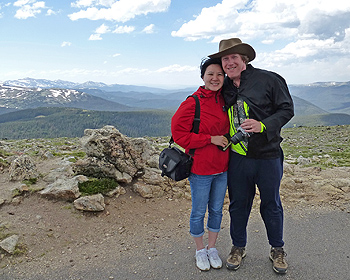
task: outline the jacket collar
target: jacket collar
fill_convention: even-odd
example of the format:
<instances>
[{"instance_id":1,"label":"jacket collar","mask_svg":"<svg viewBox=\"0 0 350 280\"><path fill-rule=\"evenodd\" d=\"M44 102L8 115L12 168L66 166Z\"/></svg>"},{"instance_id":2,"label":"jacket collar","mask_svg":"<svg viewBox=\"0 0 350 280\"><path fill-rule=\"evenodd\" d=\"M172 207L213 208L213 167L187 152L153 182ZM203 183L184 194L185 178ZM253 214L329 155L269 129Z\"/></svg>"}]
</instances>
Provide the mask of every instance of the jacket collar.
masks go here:
<instances>
[{"instance_id":1,"label":"jacket collar","mask_svg":"<svg viewBox=\"0 0 350 280\"><path fill-rule=\"evenodd\" d=\"M220 94L222 89L221 89L217 91L208 90L203 87L205 86L200 86L197 91L196 93L200 95L200 97L211 97L213 95Z\"/></svg>"}]
</instances>

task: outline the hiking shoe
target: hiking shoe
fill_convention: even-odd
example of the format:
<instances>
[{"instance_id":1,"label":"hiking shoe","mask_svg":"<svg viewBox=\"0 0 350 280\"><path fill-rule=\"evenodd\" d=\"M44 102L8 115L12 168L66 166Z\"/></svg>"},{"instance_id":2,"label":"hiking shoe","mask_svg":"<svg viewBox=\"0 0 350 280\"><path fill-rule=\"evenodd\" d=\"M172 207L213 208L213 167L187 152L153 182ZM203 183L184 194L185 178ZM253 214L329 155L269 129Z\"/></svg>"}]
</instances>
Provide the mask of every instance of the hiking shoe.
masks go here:
<instances>
[{"instance_id":1,"label":"hiking shoe","mask_svg":"<svg viewBox=\"0 0 350 280\"><path fill-rule=\"evenodd\" d=\"M218 254L218 252L216 248L211 248L207 250L208 257L210 265L214 268L217 269L222 267L222 262Z\"/></svg>"},{"instance_id":2,"label":"hiking shoe","mask_svg":"<svg viewBox=\"0 0 350 280\"><path fill-rule=\"evenodd\" d=\"M210 265L206 248L196 251L196 265L200 270L204 271L208 271L210 269Z\"/></svg>"},{"instance_id":3,"label":"hiking shoe","mask_svg":"<svg viewBox=\"0 0 350 280\"><path fill-rule=\"evenodd\" d=\"M271 261L273 261L273 270L277 273L281 274L285 274L287 271L288 265L285 259L285 258L287 255L284 251L282 247L273 247L271 248L270 257Z\"/></svg>"},{"instance_id":4,"label":"hiking shoe","mask_svg":"<svg viewBox=\"0 0 350 280\"><path fill-rule=\"evenodd\" d=\"M230 254L226 262L226 265L227 269L232 270L236 270L240 267L242 260L246 255L245 247L241 247L233 246L231 250Z\"/></svg>"}]
</instances>

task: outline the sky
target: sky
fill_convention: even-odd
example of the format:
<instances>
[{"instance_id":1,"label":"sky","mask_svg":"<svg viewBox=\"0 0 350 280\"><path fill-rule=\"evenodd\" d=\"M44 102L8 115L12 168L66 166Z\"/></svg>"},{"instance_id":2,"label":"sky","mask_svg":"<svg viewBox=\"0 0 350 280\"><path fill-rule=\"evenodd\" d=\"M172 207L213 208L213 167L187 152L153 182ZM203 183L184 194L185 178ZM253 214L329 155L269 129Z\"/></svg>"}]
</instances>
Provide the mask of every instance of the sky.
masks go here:
<instances>
[{"instance_id":1,"label":"sky","mask_svg":"<svg viewBox=\"0 0 350 280\"><path fill-rule=\"evenodd\" d=\"M200 63L203 58L218 51L220 40L237 37L254 48L257 54L256 59L250 63L255 67L277 72L285 78L288 84L305 84L317 82L350 82L350 1L338 0L189 0L87 0L69 1L65 0L47 1L30 0L0 1L0 81L27 78L61 80L80 83L90 81L117 84L151 86L163 88L182 88L202 85L199 68Z\"/></svg>"}]
</instances>

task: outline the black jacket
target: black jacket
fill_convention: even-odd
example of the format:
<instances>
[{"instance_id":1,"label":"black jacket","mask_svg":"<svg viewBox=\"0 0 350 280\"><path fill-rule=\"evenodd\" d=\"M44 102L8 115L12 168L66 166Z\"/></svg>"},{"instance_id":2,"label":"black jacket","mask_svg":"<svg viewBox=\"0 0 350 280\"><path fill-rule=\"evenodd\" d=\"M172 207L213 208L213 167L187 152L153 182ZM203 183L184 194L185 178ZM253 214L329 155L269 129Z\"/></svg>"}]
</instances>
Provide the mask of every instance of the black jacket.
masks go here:
<instances>
[{"instance_id":1,"label":"black jacket","mask_svg":"<svg viewBox=\"0 0 350 280\"><path fill-rule=\"evenodd\" d=\"M248 139L248 148L247 157L258 158L276 158L280 156L281 150L280 145L282 138L280 135L281 128L294 116L294 105L286 83L283 77L273 72L256 68L249 64L246 70L241 73L240 87L236 88L230 78L225 78L223 89L223 94L225 101L226 109L232 106L236 101L238 95L249 105L249 118L260 121L265 125L266 129L263 133L255 133Z\"/></svg>"}]
</instances>

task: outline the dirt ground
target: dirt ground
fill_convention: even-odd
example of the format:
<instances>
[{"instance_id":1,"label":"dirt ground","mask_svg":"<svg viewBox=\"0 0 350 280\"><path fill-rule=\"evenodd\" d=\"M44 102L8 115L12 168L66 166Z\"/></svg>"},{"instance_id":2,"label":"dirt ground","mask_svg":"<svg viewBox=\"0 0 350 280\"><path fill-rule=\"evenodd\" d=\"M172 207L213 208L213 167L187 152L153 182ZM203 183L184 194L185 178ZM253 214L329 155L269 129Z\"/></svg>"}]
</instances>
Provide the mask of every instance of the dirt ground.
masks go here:
<instances>
[{"instance_id":1,"label":"dirt ground","mask_svg":"<svg viewBox=\"0 0 350 280\"><path fill-rule=\"evenodd\" d=\"M74 270L82 267L98 265L111 259L134 259L137 254L142 251L149 259L160 258L158 247L162 246L165 251L168 245L181 240L188 240L188 250L194 250L194 245L188 233L188 225L191 205L191 201L184 199L172 199L166 196L154 199L145 199L127 189L127 193L117 198L106 198L106 210L99 213L88 213L75 210L72 203L66 202L49 200L42 198L36 193L24 195L17 203L5 204L1 206L0 217L0 234L19 234L18 254L12 256L2 251L0 257L0 276L10 272L18 275L29 276L36 273L44 274L48 271L67 267ZM295 172L292 178L293 184L281 188L281 195L285 211L311 211L316 208L339 208L344 211L349 211L349 192L343 196L328 189L323 183L318 189L307 184L308 180L333 180L341 178L348 179L349 168L334 168L325 170L313 169ZM55 161L47 162L39 166L41 173L56 167ZM228 227L228 200L224 207L223 228ZM0 188L10 187L9 183L2 172L0 183ZM259 201L257 194L252 215L257 214ZM169 247L167 254L173 254Z\"/></svg>"}]
</instances>

